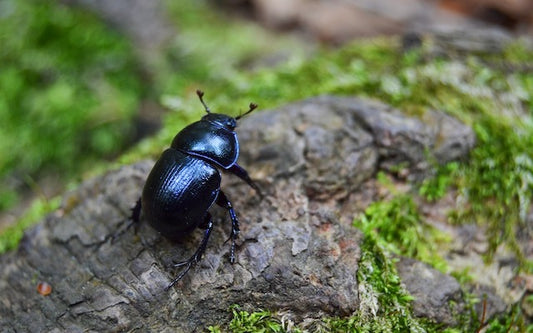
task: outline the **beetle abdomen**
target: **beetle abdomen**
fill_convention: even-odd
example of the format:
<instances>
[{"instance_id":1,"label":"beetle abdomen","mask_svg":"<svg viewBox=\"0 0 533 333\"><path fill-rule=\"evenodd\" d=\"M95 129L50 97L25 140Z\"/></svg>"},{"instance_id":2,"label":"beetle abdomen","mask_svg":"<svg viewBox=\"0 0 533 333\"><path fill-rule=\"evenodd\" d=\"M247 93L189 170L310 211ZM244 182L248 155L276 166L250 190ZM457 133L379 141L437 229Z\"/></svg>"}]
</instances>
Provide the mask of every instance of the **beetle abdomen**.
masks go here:
<instances>
[{"instance_id":1,"label":"beetle abdomen","mask_svg":"<svg viewBox=\"0 0 533 333\"><path fill-rule=\"evenodd\" d=\"M156 163L147 179L142 196L142 203L143 211L148 222L157 230L167 237L175 237L191 231L203 221L207 211L216 199L219 191L221 178L218 170L207 162L171 148L164 151L160 158Z\"/></svg>"}]
</instances>

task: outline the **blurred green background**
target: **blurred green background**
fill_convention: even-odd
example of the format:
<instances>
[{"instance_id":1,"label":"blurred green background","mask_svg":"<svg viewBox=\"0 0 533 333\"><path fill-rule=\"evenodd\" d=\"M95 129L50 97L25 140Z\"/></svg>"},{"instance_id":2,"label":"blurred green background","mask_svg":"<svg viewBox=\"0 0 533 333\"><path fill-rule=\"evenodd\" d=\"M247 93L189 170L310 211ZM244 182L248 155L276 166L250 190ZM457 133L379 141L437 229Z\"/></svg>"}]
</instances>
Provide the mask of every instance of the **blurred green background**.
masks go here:
<instances>
[{"instance_id":1,"label":"blurred green background","mask_svg":"<svg viewBox=\"0 0 533 333\"><path fill-rule=\"evenodd\" d=\"M27 191L34 191L43 178L57 179L60 183L67 182L96 161L114 156L135 139L134 120L140 100L147 94L142 82L141 71L129 42L88 13L51 2L23 1L2 1L0 12L0 112L1 129L0 134L0 212L16 206Z\"/></svg>"}]
</instances>

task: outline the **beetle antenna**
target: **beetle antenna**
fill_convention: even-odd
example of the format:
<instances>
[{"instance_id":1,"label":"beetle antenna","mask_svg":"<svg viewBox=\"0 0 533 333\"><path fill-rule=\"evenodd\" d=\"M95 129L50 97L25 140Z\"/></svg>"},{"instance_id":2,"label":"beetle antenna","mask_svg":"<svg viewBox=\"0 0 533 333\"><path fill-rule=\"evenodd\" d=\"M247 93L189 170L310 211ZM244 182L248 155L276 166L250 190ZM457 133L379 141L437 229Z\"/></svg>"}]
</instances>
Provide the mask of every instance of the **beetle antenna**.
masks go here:
<instances>
[{"instance_id":1,"label":"beetle antenna","mask_svg":"<svg viewBox=\"0 0 533 333\"><path fill-rule=\"evenodd\" d=\"M196 92L201 102L204 107L206 112L209 114L211 112L209 108L206 104L203 99L204 92L200 90L197 90Z\"/></svg>"},{"instance_id":2,"label":"beetle antenna","mask_svg":"<svg viewBox=\"0 0 533 333\"><path fill-rule=\"evenodd\" d=\"M241 119L241 118L250 113L258 107L258 105L254 103L250 103L249 108L249 110L243 114L240 115L235 118L237 120Z\"/></svg>"}]
</instances>

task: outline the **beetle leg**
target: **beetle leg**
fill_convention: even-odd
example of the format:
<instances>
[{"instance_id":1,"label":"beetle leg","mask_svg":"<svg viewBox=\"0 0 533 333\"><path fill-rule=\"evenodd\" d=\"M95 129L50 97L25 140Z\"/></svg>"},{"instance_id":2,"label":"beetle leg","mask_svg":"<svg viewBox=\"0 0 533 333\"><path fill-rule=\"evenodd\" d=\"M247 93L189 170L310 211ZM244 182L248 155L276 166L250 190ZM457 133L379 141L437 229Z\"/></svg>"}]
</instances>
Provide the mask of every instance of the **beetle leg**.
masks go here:
<instances>
[{"instance_id":1,"label":"beetle leg","mask_svg":"<svg viewBox=\"0 0 533 333\"><path fill-rule=\"evenodd\" d=\"M212 217L210 213L208 212L207 212L204 218L204 221L198 224L197 227L204 230L208 228L210 223L211 223Z\"/></svg>"},{"instance_id":2,"label":"beetle leg","mask_svg":"<svg viewBox=\"0 0 533 333\"><path fill-rule=\"evenodd\" d=\"M134 207L131 210L131 219L134 223L138 223L140 219L141 207L141 198L139 198L136 203Z\"/></svg>"},{"instance_id":3,"label":"beetle leg","mask_svg":"<svg viewBox=\"0 0 533 333\"><path fill-rule=\"evenodd\" d=\"M131 215L130 220L131 220L126 227L124 231L125 232L129 230L133 225L134 227L134 231L135 235L137 234L139 227L140 218L141 210L141 198L139 198L136 203L134 207L131 210Z\"/></svg>"},{"instance_id":4,"label":"beetle leg","mask_svg":"<svg viewBox=\"0 0 533 333\"><path fill-rule=\"evenodd\" d=\"M262 199L263 195L260 189L257 185L249 176L246 170L240 166L236 163L227 170L243 180L257 192Z\"/></svg>"},{"instance_id":5,"label":"beetle leg","mask_svg":"<svg viewBox=\"0 0 533 333\"><path fill-rule=\"evenodd\" d=\"M141 205L141 200L140 196L135 205L131 210L131 218L130 216L131 221L127 226L125 230L126 231L127 231L133 226L134 226L134 230L135 236L138 232L140 219L141 209L142 203Z\"/></svg>"},{"instance_id":6,"label":"beetle leg","mask_svg":"<svg viewBox=\"0 0 533 333\"><path fill-rule=\"evenodd\" d=\"M200 261L202 256L205 251L211 232L213 228L213 224L211 218L211 216L208 212L205 220L209 220L205 231L204 236L199 247L193 255L188 260L178 263L173 266L180 267L185 266L185 267L176 278L174 278L171 282L166 288L166 290L170 289L173 285L183 278L193 265Z\"/></svg>"},{"instance_id":7,"label":"beetle leg","mask_svg":"<svg viewBox=\"0 0 533 333\"><path fill-rule=\"evenodd\" d=\"M235 260L235 242L238 235L240 231L239 227L239 223L232 205L222 190L220 190L216 201L217 205L218 205L228 210L232 224L232 228L230 236L226 242L231 240L230 259L230 263L234 264Z\"/></svg>"},{"instance_id":8,"label":"beetle leg","mask_svg":"<svg viewBox=\"0 0 533 333\"><path fill-rule=\"evenodd\" d=\"M107 239L106 240L110 238L112 243L120 236L126 232L133 226L135 226L135 234L137 234L138 229L139 225L141 209L141 198L139 198L136 203L134 207L131 209L131 213L130 220L124 229L116 232L110 236L105 238Z\"/></svg>"}]
</instances>

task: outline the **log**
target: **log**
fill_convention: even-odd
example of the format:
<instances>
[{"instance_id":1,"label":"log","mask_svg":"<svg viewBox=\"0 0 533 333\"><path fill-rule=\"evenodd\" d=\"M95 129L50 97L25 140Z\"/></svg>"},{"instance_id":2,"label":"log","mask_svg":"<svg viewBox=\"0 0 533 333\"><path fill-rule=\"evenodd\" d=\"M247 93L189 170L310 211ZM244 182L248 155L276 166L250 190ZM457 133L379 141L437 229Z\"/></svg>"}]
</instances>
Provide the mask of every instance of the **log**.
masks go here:
<instances>
[{"instance_id":1,"label":"log","mask_svg":"<svg viewBox=\"0 0 533 333\"><path fill-rule=\"evenodd\" d=\"M224 243L230 235L231 224L226 212L216 207L212 209L215 226L203 260L169 291L164 289L178 272L171 264L189 257L198 246L203 230L197 230L181 242L170 242L143 222L137 233L130 229L112 241L112 236L127 225L131 209L139 196L153 161L144 161L115 170L86 182L73 192L66 194L60 208L26 233L18 249L0 257L0 326L4 332L162 331L200 331L211 325L228 322L230 314L228 310L233 303L249 309L283 310L297 322L325 316L348 316L359 308L357 275L362 234L351 225L354 218L376 195L368 184L378 170L388 170L402 163L414 178L429 169L428 153L441 163L464 157L475 143L475 136L470 128L444 113L430 110L421 118L409 117L385 104L351 97L320 96L284 106L278 109L258 112L243 119L238 130L241 147L240 165L246 168L266 194L262 201L246 183L228 174L224 174L222 187L234 206L241 224L235 264L229 264L229 244ZM41 281L50 284L53 290L47 297L38 293L37 286Z\"/></svg>"}]
</instances>

